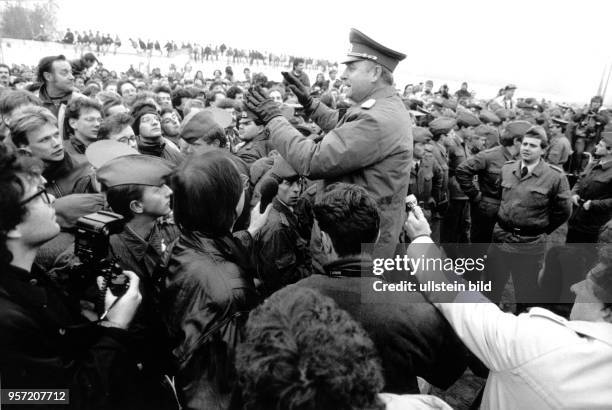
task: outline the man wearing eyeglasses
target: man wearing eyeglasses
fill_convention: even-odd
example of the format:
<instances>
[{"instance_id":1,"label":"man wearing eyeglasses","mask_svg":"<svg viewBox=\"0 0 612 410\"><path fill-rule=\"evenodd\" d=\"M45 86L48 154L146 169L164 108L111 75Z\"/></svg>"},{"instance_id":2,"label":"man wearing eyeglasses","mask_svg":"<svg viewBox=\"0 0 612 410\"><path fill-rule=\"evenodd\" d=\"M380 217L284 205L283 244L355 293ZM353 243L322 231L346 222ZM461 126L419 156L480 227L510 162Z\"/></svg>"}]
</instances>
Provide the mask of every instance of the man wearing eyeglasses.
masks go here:
<instances>
[{"instance_id":1,"label":"man wearing eyeglasses","mask_svg":"<svg viewBox=\"0 0 612 410\"><path fill-rule=\"evenodd\" d=\"M120 299L107 290L104 302L107 312L104 320L90 322L81 315L79 304L62 292L34 262L39 248L58 234L60 229L56 221L53 196L48 194L44 187L46 180L38 173L41 167L38 160L25 157L18 159L6 153L6 147L0 146L0 167L3 171L0 183L0 290L0 369L3 389L69 389L70 408L116 409L121 408L140 409L159 408L158 403L152 403L149 394L156 388L145 383L138 369L136 359L137 347L131 343L128 330L141 300L138 275L124 270L129 280L129 289Z\"/></svg>"},{"instance_id":2,"label":"man wearing eyeglasses","mask_svg":"<svg viewBox=\"0 0 612 410\"><path fill-rule=\"evenodd\" d=\"M489 248L486 266L486 273L491 281L492 289L488 296L493 302L498 303L510 274L512 275L518 312L528 307L543 303L543 294L537 283L537 278L546 248L547 236L570 218L571 210L569 184L561 168L546 163L543 158L548 141L547 135L542 127L534 126L527 130L522 139L520 150L519 159L507 162L501 169L501 187L502 197L497 216L498 220L493 229L493 242Z\"/></svg>"},{"instance_id":3,"label":"man wearing eyeglasses","mask_svg":"<svg viewBox=\"0 0 612 410\"><path fill-rule=\"evenodd\" d=\"M132 127L137 139L137 149L142 154L158 157L169 161L176 165L180 164L183 160L183 156L177 148L173 147L165 141L162 134L161 119L155 105L145 102L134 106L131 114L134 120Z\"/></svg>"},{"instance_id":4,"label":"man wearing eyeglasses","mask_svg":"<svg viewBox=\"0 0 612 410\"><path fill-rule=\"evenodd\" d=\"M127 113L117 113L104 118L100 126L98 133L98 140L114 140L127 145L132 148L136 149L136 138L133 130L131 126L133 121L132 117Z\"/></svg>"},{"instance_id":5,"label":"man wearing eyeglasses","mask_svg":"<svg viewBox=\"0 0 612 410\"><path fill-rule=\"evenodd\" d=\"M89 145L98 140L98 133L102 120L101 107L99 103L92 99L85 97L72 99L66 108L64 136L69 136L69 139L64 141L64 147L66 152L79 164L88 162L85 156L85 151Z\"/></svg>"}]
</instances>

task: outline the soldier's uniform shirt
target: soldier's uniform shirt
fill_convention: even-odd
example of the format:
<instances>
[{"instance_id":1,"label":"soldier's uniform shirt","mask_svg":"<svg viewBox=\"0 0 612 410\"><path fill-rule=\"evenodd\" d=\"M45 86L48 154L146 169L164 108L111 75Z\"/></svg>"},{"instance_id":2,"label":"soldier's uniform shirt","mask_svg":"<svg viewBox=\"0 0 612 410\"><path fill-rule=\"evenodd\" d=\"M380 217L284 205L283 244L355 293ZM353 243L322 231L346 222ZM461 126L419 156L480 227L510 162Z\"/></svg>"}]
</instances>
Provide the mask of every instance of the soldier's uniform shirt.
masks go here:
<instances>
[{"instance_id":1,"label":"soldier's uniform shirt","mask_svg":"<svg viewBox=\"0 0 612 410\"><path fill-rule=\"evenodd\" d=\"M562 167L567 161L572 152L571 145L569 139L563 135L562 135L551 138L548 150L545 158L550 164L555 165Z\"/></svg>"},{"instance_id":2,"label":"soldier's uniform shirt","mask_svg":"<svg viewBox=\"0 0 612 410\"><path fill-rule=\"evenodd\" d=\"M448 156L449 180L448 184L449 186L449 195L450 199L463 200L468 199L461 189L456 179L456 168L467 159L467 154L464 141L457 135L450 135L444 141L445 147L447 148Z\"/></svg>"},{"instance_id":3,"label":"soldier's uniform shirt","mask_svg":"<svg viewBox=\"0 0 612 410\"><path fill-rule=\"evenodd\" d=\"M379 244L383 246L395 243L398 239L405 215L405 197L408 190L412 148L411 120L405 106L393 87L385 87L375 91L363 103L350 107L342 118L338 122L338 112L319 103L310 117L327 133L319 143L303 136L284 117L276 117L267 124L273 145L287 161L299 174L311 179L323 179L323 186L338 182L352 183L363 187L373 196L380 208L381 223Z\"/></svg>"},{"instance_id":4,"label":"soldier's uniform shirt","mask_svg":"<svg viewBox=\"0 0 612 410\"><path fill-rule=\"evenodd\" d=\"M521 171L522 161L516 160L506 163L502 168L502 200L498 213L498 217L502 222L515 228L529 228L533 230L540 230L544 233L551 233L569 218L571 211L570 194L568 182L561 169L546 163L542 160L525 176L521 178Z\"/></svg>"},{"instance_id":5,"label":"soldier's uniform shirt","mask_svg":"<svg viewBox=\"0 0 612 410\"><path fill-rule=\"evenodd\" d=\"M590 163L572 190L572 195L577 194L585 201L590 200L591 204L588 211L581 206L575 208L573 213L569 221L570 228L582 232L597 234L599 230L612 216L612 159L602 164L600 161Z\"/></svg>"},{"instance_id":6,"label":"soldier's uniform shirt","mask_svg":"<svg viewBox=\"0 0 612 410\"><path fill-rule=\"evenodd\" d=\"M442 199L442 192L443 174L442 170L431 154L429 155L425 154L424 158L414 163L411 170L410 179L409 193L415 195L420 205L426 210L431 210L429 205L432 199L434 206Z\"/></svg>"},{"instance_id":7,"label":"soldier's uniform shirt","mask_svg":"<svg viewBox=\"0 0 612 410\"><path fill-rule=\"evenodd\" d=\"M294 283L312 274L312 263L307 240L301 237L297 218L293 211L275 197L272 203L272 208L265 224L255 236L254 241L253 254L256 261L257 274L263 285L263 292L267 296L287 285Z\"/></svg>"},{"instance_id":8,"label":"soldier's uniform shirt","mask_svg":"<svg viewBox=\"0 0 612 410\"><path fill-rule=\"evenodd\" d=\"M471 199L477 198L479 192L484 197L501 200L501 171L504 164L511 160L512 156L508 149L500 145L480 152L458 166L456 170L456 179L464 193ZM474 176L477 176L478 184L474 183Z\"/></svg>"}]
</instances>

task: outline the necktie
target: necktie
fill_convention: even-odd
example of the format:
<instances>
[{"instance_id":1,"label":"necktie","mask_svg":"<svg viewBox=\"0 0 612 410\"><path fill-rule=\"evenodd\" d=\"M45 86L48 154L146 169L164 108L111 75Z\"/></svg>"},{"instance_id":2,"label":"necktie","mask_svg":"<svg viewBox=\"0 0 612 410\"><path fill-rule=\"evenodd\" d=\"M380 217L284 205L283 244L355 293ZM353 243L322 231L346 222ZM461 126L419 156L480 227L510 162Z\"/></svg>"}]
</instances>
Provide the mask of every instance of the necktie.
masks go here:
<instances>
[{"instance_id":1,"label":"necktie","mask_svg":"<svg viewBox=\"0 0 612 410\"><path fill-rule=\"evenodd\" d=\"M416 163L415 164L415 171L418 175L419 169L420 167L418 162Z\"/></svg>"},{"instance_id":2,"label":"necktie","mask_svg":"<svg viewBox=\"0 0 612 410\"><path fill-rule=\"evenodd\" d=\"M528 168L525 166L523 166L521 170L521 178L524 178L528 173Z\"/></svg>"}]
</instances>

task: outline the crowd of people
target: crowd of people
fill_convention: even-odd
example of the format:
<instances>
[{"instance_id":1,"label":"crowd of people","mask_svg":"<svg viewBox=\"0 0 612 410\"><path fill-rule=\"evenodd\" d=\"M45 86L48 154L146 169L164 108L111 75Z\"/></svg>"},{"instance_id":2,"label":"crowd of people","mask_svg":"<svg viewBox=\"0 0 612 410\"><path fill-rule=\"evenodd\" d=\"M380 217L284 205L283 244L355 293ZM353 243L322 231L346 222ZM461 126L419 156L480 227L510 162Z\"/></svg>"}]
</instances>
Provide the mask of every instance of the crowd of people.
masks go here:
<instances>
[{"instance_id":1,"label":"crowd of people","mask_svg":"<svg viewBox=\"0 0 612 410\"><path fill-rule=\"evenodd\" d=\"M611 408L612 392L612 114L597 95L583 108L513 96L517 87L510 83L489 99L478 98L465 82L454 94L443 84L436 93L432 81L396 89L392 73L406 56L353 29L342 75L334 65L311 81L302 58L293 58L280 83L248 69L236 76L230 65L209 75L186 66L143 73L134 68L118 73L104 66L92 51L71 62L61 55L43 57L36 68L0 65L0 381L3 389L69 389L71 407L88 409L449 409L440 394L471 372L487 381L478 394L461 399L482 409ZM485 271L460 276L445 266L372 274L375 258L392 258L399 252L412 258L486 258ZM375 291L383 283L387 289L405 283L447 285L454 291L438 292L430 285L411 292ZM490 282L482 293L456 284ZM76 32L66 43L85 42ZM211 56L202 48L198 58Z\"/></svg>"}]
</instances>

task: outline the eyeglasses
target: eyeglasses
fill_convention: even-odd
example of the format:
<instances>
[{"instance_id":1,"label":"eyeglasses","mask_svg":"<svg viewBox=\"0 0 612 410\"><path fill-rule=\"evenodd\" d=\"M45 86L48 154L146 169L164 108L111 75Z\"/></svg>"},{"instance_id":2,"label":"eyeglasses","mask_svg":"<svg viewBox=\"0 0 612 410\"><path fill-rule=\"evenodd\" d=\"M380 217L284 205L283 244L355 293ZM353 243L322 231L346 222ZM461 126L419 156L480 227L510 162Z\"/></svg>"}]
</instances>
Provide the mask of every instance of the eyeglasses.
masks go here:
<instances>
[{"instance_id":1,"label":"eyeglasses","mask_svg":"<svg viewBox=\"0 0 612 410\"><path fill-rule=\"evenodd\" d=\"M124 137L117 140L118 142L130 145L135 145L137 141L135 137Z\"/></svg>"},{"instance_id":2,"label":"eyeglasses","mask_svg":"<svg viewBox=\"0 0 612 410\"><path fill-rule=\"evenodd\" d=\"M175 123L179 121L174 117L166 117L168 118L164 118L161 122L162 124Z\"/></svg>"},{"instance_id":3,"label":"eyeglasses","mask_svg":"<svg viewBox=\"0 0 612 410\"><path fill-rule=\"evenodd\" d=\"M84 120L84 121L89 123L98 122L96 123L100 123L104 120L100 117L86 117L82 119Z\"/></svg>"},{"instance_id":4,"label":"eyeglasses","mask_svg":"<svg viewBox=\"0 0 612 410\"><path fill-rule=\"evenodd\" d=\"M46 204L51 204L51 200L45 188L41 188L41 189L31 196L25 199L20 202L20 206L26 205L28 203L32 201L38 197L41 196L43 197L43 202Z\"/></svg>"},{"instance_id":5,"label":"eyeglasses","mask_svg":"<svg viewBox=\"0 0 612 410\"><path fill-rule=\"evenodd\" d=\"M142 116L140 122L142 123L146 123L159 122L159 117L154 115L150 115L146 116Z\"/></svg>"}]
</instances>

